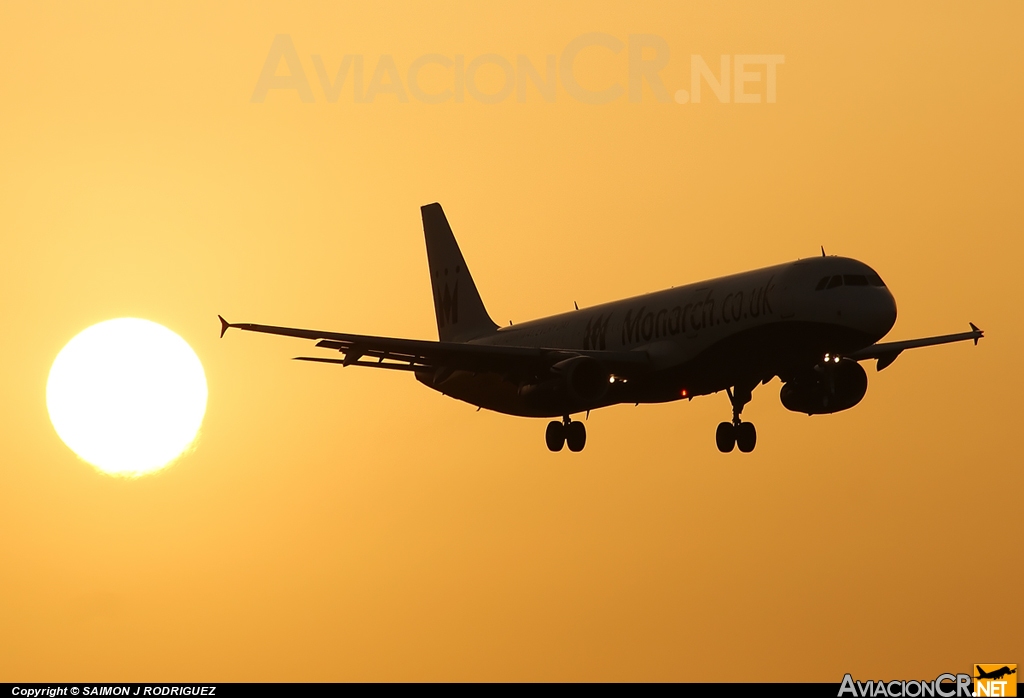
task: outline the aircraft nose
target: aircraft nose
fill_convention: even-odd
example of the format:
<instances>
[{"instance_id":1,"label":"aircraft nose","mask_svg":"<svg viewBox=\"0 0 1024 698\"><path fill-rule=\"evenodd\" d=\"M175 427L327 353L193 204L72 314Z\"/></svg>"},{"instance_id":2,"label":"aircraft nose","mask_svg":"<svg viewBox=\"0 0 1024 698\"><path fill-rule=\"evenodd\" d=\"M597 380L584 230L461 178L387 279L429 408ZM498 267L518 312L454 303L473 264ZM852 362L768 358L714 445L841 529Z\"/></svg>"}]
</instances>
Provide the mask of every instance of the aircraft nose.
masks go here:
<instances>
[{"instance_id":1,"label":"aircraft nose","mask_svg":"<svg viewBox=\"0 0 1024 698\"><path fill-rule=\"evenodd\" d=\"M894 325L897 318L897 308L895 300L890 291L886 288L881 288L877 299L873 316L876 331L879 338L884 337Z\"/></svg>"}]
</instances>

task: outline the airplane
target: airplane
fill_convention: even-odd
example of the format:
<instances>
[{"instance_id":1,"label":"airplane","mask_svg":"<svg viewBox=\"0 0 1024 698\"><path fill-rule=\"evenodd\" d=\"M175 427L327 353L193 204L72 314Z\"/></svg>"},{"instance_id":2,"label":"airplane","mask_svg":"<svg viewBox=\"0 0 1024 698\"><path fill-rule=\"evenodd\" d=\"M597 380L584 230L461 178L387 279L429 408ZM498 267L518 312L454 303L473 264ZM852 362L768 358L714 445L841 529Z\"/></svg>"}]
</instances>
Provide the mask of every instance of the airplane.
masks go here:
<instances>
[{"instance_id":1,"label":"airplane","mask_svg":"<svg viewBox=\"0 0 1024 698\"><path fill-rule=\"evenodd\" d=\"M990 679L997 680L1009 675L1016 673L1016 668L1010 670L1009 666L1004 666L991 672L987 672L976 666L978 674L975 678L980 679Z\"/></svg>"},{"instance_id":2,"label":"airplane","mask_svg":"<svg viewBox=\"0 0 1024 698\"><path fill-rule=\"evenodd\" d=\"M342 357L300 356L295 360L413 372L419 382L440 393L487 410L524 417L552 418L544 434L548 450L582 452L588 439L585 424L570 417L610 405L671 402L726 391L733 416L716 427L716 445L721 452L753 452L757 438L755 426L740 417L755 388L778 376L782 382L780 399L786 409L810 415L829 414L852 408L865 397L868 379L860 361L876 360L877 372L889 366L907 349L973 340L976 346L983 333L972 323L968 332L878 344L894 325L897 313L894 297L874 269L856 259L833 256L812 257L572 311L501 328L489 316L440 203L421 206L421 211L439 341L374 336L245 323L230 323L220 316L222 339L229 328L317 341L315 347L340 353Z\"/></svg>"}]
</instances>

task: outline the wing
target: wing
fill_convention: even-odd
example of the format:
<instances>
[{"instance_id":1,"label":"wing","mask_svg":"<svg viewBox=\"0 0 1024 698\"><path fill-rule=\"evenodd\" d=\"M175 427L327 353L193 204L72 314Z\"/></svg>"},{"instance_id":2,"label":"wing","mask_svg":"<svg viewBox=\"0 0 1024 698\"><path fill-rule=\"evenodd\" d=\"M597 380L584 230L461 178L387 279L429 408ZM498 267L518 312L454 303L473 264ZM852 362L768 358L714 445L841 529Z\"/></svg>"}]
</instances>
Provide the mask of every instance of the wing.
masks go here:
<instances>
[{"instance_id":1,"label":"wing","mask_svg":"<svg viewBox=\"0 0 1024 698\"><path fill-rule=\"evenodd\" d=\"M879 343L848 355L846 357L859 361L873 359L877 359L876 369L880 371L892 364L904 350L914 348L939 345L956 342L971 340L977 345L979 339L983 337L983 331L970 322L971 331L960 333L895 342Z\"/></svg>"},{"instance_id":2,"label":"wing","mask_svg":"<svg viewBox=\"0 0 1024 698\"><path fill-rule=\"evenodd\" d=\"M530 371L546 371L555 363L574 356L587 356L598 360L611 372L628 378L650 370L650 361L645 351L618 352L595 350L570 350L553 348L508 346L381 337L245 323L231 324L218 315L221 322L221 338L229 328L314 340L317 347L335 350L344 355L342 359L323 357L295 357L296 360L410 371L461 370L498 373L517 376Z\"/></svg>"}]
</instances>

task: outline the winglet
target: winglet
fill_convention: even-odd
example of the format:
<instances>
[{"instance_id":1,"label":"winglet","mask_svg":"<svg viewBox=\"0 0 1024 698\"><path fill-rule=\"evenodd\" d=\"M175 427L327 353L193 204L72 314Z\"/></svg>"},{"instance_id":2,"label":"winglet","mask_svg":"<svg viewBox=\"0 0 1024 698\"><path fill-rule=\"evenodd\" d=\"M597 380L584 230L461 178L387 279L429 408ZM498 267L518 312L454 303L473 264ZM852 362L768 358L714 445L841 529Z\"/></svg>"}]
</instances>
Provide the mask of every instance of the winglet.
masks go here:
<instances>
[{"instance_id":1,"label":"winglet","mask_svg":"<svg viewBox=\"0 0 1024 698\"><path fill-rule=\"evenodd\" d=\"M221 316L218 315L221 325L221 329L220 336L222 339L227 330L233 326Z\"/></svg>"},{"instance_id":2,"label":"winglet","mask_svg":"<svg viewBox=\"0 0 1024 698\"><path fill-rule=\"evenodd\" d=\"M978 335L974 337L974 342L975 346L977 346L979 339L983 337L984 335L983 331L981 330L974 324L969 322L971 329Z\"/></svg>"}]
</instances>

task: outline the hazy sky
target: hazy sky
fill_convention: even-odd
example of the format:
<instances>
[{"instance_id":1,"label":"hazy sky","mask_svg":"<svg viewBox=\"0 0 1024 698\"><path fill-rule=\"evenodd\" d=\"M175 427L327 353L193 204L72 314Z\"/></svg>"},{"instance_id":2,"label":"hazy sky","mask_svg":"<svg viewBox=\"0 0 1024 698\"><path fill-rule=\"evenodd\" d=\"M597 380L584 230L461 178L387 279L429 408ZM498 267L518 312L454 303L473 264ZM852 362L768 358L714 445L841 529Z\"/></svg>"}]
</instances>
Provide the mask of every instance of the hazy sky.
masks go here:
<instances>
[{"instance_id":1,"label":"hazy sky","mask_svg":"<svg viewBox=\"0 0 1024 698\"><path fill-rule=\"evenodd\" d=\"M982 662L1020 662L1021 492L1021 310L1024 7L1019 3L511 3L239 3L138 4L6 3L0 11L0 425L0 680L646 679L716 681L927 678ZM217 318L419 338L436 338L418 206L442 202L491 314L501 324L820 253L857 257L876 268L896 296L900 314L891 339L984 328L984 341L909 352L871 381L865 401L847 413L809 418L781 407L778 380L757 390L744 415L759 428L756 453L721 455L713 428L730 414L724 394L671 405L609 408L590 414L586 452L550 454L543 445L544 422L481 412L421 387L409 375L288 361L312 348L302 341L232 332L220 341ZM49 423L44 397L48 369L65 342L91 324L126 315L160 322L186 338L205 364L209 409L195 451L158 475L128 482L99 474L64 447ZM701 102L690 99L693 54L716 76L755 55L743 103L702 83ZM259 89L271 46L285 47L274 79ZM631 94L630 67L666 65ZM538 90L529 71L545 77L550 55L555 72L554 94ZM776 100L769 104L767 56L775 62Z\"/></svg>"}]
</instances>

